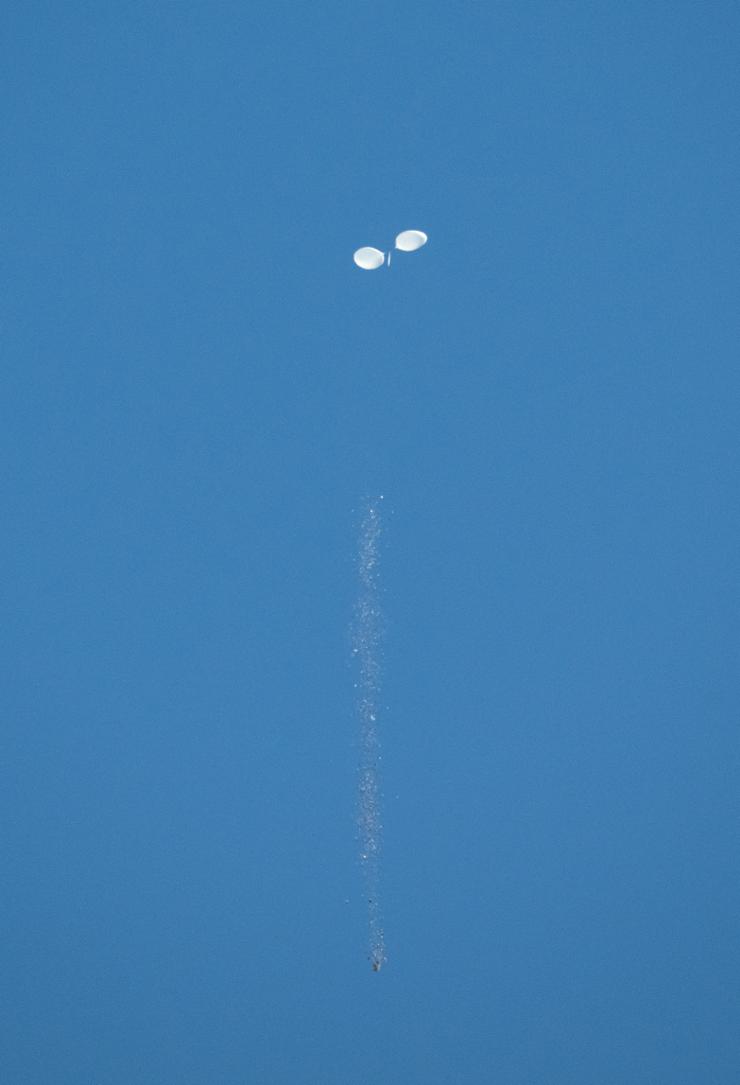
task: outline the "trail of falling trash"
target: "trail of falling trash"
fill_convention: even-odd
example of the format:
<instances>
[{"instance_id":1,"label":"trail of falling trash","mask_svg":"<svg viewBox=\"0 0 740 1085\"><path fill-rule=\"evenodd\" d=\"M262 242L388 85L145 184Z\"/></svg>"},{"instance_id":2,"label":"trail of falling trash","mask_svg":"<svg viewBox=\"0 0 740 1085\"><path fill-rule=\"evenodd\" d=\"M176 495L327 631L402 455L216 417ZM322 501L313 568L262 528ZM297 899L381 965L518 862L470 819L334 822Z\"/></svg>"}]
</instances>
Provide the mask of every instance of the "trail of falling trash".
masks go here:
<instances>
[{"instance_id":1,"label":"trail of falling trash","mask_svg":"<svg viewBox=\"0 0 740 1085\"><path fill-rule=\"evenodd\" d=\"M381 533L381 497L368 500L364 509L360 529L358 563L359 590L353 627L352 653L357 666L356 691L356 707L359 723L358 833L367 905L370 962L374 971L378 972L386 960L385 944L380 896L382 825L380 776L381 757L378 724L381 677L382 625L379 573Z\"/></svg>"}]
</instances>

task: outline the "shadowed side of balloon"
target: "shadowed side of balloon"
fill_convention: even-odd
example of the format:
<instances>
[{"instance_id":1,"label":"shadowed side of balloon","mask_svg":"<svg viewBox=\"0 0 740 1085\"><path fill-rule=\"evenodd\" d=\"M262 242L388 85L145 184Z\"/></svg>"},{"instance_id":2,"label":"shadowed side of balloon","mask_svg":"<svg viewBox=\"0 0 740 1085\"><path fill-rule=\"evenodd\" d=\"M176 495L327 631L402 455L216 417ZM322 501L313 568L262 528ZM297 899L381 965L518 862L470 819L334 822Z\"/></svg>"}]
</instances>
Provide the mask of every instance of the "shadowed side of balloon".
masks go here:
<instances>
[{"instance_id":1,"label":"shadowed side of balloon","mask_svg":"<svg viewBox=\"0 0 740 1085\"><path fill-rule=\"evenodd\" d=\"M366 270L374 270L386 263L390 268L392 249L386 254L380 250L371 246L366 246L355 251L353 258L356 265L360 268ZM403 252L413 252L421 248L429 240L425 232L413 229L400 232L397 236L393 248Z\"/></svg>"}]
</instances>

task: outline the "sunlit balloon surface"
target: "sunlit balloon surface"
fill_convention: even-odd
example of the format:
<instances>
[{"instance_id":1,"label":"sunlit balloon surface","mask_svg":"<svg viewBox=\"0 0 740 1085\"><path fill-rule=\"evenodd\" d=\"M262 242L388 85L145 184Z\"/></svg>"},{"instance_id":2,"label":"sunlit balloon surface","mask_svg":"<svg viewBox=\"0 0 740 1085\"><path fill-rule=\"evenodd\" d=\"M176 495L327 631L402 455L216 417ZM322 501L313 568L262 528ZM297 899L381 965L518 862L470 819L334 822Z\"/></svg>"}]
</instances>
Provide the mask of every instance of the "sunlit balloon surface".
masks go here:
<instances>
[{"instance_id":1,"label":"sunlit balloon surface","mask_svg":"<svg viewBox=\"0 0 740 1085\"><path fill-rule=\"evenodd\" d=\"M353 258L356 265L364 270L373 270L378 268L386 262L386 254L376 248L369 246L356 250ZM425 245L428 239L427 234L420 230L411 229L403 231L396 236L394 248L403 252L413 252ZM387 255L387 263L390 267L391 259L390 251Z\"/></svg>"}]
</instances>

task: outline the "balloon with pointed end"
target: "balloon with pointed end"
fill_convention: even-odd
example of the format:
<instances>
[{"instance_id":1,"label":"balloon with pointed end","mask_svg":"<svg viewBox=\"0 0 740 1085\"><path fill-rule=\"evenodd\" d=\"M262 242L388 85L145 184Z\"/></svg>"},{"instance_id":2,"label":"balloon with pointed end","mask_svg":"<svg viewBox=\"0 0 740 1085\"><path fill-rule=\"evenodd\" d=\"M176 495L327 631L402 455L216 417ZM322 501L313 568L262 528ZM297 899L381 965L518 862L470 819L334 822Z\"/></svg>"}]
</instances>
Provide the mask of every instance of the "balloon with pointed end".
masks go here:
<instances>
[{"instance_id":1,"label":"balloon with pointed end","mask_svg":"<svg viewBox=\"0 0 740 1085\"><path fill-rule=\"evenodd\" d=\"M418 250L427 242L428 238L423 231L411 229L413 230L406 230L398 234L395 241L395 247L401 251L406 252L412 252Z\"/></svg>"},{"instance_id":2,"label":"balloon with pointed end","mask_svg":"<svg viewBox=\"0 0 740 1085\"><path fill-rule=\"evenodd\" d=\"M372 270L381 267L385 260L385 254L379 250L373 247L363 247L356 251L353 258L356 265L361 268L367 270Z\"/></svg>"}]
</instances>

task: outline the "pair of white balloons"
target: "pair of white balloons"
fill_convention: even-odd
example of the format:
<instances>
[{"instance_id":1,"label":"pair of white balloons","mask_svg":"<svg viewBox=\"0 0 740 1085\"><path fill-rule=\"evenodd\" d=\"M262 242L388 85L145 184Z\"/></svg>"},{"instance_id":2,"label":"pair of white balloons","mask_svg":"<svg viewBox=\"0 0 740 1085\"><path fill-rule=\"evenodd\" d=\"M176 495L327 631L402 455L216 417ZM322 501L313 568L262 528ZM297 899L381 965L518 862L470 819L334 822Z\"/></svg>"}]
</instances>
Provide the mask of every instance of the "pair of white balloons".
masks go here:
<instances>
[{"instance_id":1,"label":"pair of white balloons","mask_svg":"<svg viewBox=\"0 0 740 1085\"><path fill-rule=\"evenodd\" d=\"M362 247L355 252L353 258L356 265L362 269L371 270L379 268L386 260L386 254L373 247ZM400 251L407 252L412 252L422 247L428 240L427 236L423 231L411 229L401 232L396 237L394 247ZM387 255L387 262L389 267L391 260L390 251Z\"/></svg>"}]
</instances>

